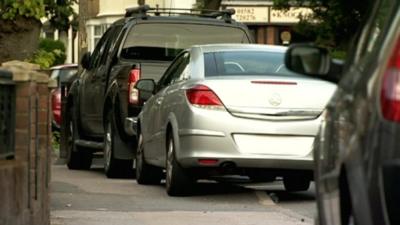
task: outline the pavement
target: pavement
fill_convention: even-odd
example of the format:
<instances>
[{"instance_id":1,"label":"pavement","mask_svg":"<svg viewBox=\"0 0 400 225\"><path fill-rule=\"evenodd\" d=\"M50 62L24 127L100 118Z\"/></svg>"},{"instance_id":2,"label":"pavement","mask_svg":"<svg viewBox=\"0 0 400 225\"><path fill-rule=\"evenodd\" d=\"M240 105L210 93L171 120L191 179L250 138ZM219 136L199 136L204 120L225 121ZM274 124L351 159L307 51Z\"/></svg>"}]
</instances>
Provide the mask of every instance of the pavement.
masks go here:
<instances>
[{"instance_id":1,"label":"pavement","mask_svg":"<svg viewBox=\"0 0 400 225\"><path fill-rule=\"evenodd\" d=\"M202 181L194 188L191 196L183 197L169 197L165 191L164 184L158 185L138 185L134 179L107 179L103 173L100 160L90 171L78 171L68 170L65 165L61 165L63 161L58 161L52 168L51 197L51 225L58 225L177 225L225 225L306 225L312 225L315 212L314 192L313 186L309 192L289 193L284 191L280 182L265 184L260 183L254 184L243 182L226 182L220 183L209 181Z\"/></svg>"}]
</instances>

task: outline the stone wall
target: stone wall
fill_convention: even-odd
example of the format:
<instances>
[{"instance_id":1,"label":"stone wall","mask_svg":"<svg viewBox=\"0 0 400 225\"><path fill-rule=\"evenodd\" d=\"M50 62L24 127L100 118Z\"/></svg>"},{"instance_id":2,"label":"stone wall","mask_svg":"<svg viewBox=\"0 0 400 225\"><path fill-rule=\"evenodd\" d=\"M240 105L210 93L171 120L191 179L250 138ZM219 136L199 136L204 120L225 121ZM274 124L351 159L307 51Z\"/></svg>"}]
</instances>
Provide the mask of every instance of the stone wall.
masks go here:
<instances>
[{"instance_id":1,"label":"stone wall","mask_svg":"<svg viewBox=\"0 0 400 225\"><path fill-rule=\"evenodd\" d=\"M50 224L49 217L49 191L51 152L51 132L50 127L51 103L49 94L51 87L54 87L55 83L49 81L47 74L36 72L40 69L32 64L14 61L12 62L3 63L1 69L5 69L13 72L13 79L16 89L16 111L15 134L15 158L7 160L0 158L0 225L45 225Z\"/></svg>"}]
</instances>

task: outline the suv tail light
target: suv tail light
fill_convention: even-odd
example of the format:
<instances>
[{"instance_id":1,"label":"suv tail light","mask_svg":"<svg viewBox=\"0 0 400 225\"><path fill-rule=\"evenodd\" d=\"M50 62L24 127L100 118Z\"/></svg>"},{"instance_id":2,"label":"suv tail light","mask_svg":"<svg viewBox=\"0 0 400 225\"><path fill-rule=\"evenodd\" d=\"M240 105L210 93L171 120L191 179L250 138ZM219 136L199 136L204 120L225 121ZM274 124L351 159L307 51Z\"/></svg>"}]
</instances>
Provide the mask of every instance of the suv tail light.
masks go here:
<instances>
[{"instance_id":1,"label":"suv tail light","mask_svg":"<svg viewBox=\"0 0 400 225\"><path fill-rule=\"evenodd\" d=\"M129 104L138 104L139 100L139 91L135 88L134 87L136 83L140 78L141 74L141 72L140 68L135 68L130 71L128 83L128 100Z\"/></svg>"},{"instance_id":2,"label":"suv tail light","mask_svg":"<svg viewBox=\"0 0 400 225\"><path fill-rule=\"evenodd\" d=\"M200 107L202 107L214 109L224 109L224 107L221 101L215 93L208 87L204 85L197 85L187 90L186 91L186 95L189 102L193 105Z\"/></svg>"},{"instance_id":3,"label":"suv tail light","mask_svg":"<svg viewBox=\"0 0 400 225\"><path fill-rule=\"evenodd\" d=\"M383 116L388 120L396 122L400 122L400 38L398 38L397 42L394 49L391 54L386 70L384 74L381 92L381 108Z\"/></svg>"}]
</instances>

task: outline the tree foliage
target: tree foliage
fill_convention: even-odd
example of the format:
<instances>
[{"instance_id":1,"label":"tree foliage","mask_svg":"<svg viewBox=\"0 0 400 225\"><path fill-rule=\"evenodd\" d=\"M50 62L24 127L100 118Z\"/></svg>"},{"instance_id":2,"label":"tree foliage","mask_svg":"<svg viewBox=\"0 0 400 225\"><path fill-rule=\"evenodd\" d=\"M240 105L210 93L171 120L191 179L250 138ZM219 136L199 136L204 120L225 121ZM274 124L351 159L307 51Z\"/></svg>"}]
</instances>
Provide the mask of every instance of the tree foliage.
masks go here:
<instances>
[{"instance_id":1,"label":"tree foliage","mask_svg":"<svg viewBox=\"0 0 400 225\"><path fill-rule=\"evenodd\" d=\"M63 31L67 31L71 25L77 31L77 13L73 11L72 5L78 1L76 0L0 0L0 15L1 19L8 20L15 20L19 16L39 20L45 16L49 17L50 24L53 28L58 29Z\"/></svg>"},{"instance_id":2,"label":"tree foliage","mask_svg":"<svg viewBox=\"0 0 400 225\"><path fill-rule=\"evenodd\" d=\"M49 39L41 39L39 43L39 47L38 49L30 60L30 62L37 64L38 64L44 69L49 68L52 66L62 64L65 62L66 57L65 48L64 44L60 41Z\"/></svg>"},{"instance_id":3,"label":"tree foliage","mask_svg":"<svg viewBox=\"0 0 400 225\"><path fill-rule=\"evenodd\" d=\"M71 25L75 31L78 29L78 18L77 20L78 15L74 10L72 7L74 3L77 3L77 0L44 0L46 16L49 18L50 23L52 27L58 29L62 31L68 31Z\"/></svg>"},{"instance_id":4,"label":"tree foliage","mask_svg":"<svg viewBox=\"0 0 400 225\"><path fill-rule=\"evenodd\" d=\"M299 24L295 27L295 31L308 38L309 40L314 41L321 45L335 49L346 49L349 44L352 37L356 32L361 22L367 14L371 0L367 0L363 1L359 0L354 1L342 0L299 0L295 1L289 0L274 0L274 7L283 10L288 9L292 6L301 7L308 7L313 10L313 14L309 17L301 18Z\"/></svg>"},{"instance_id":5,"label":"tree foliage","mask_svg":"<svg viewBox=\"0 0 400 225\"><path fill-rule=\"evenodd\" d=\"M13 20L17 17L20 16L28 18L33 18L37 20L40 20L45 14L43 0L4 0L0 1L0 13L1 19L8 20Z\"/></svg>"}]
</instances>

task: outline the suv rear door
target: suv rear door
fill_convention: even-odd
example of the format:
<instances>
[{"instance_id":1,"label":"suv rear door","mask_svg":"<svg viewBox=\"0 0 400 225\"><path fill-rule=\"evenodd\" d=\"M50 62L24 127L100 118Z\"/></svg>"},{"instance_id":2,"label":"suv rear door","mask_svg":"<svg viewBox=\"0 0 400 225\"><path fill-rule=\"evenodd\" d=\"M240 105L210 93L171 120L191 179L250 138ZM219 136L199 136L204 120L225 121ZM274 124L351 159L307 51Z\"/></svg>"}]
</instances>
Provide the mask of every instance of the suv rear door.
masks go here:
<instances>
[{"instance_id":1,"label":"suv rear door","mask_svg":"<svg viewBox=\"0 0 400 225\"><path fill-rule=\"evenodd\" d=\"M114 26L109 28L99 41L91 57L90 64L90 69L85 72L82 78L83 83L81 86L80 110L82 114L82 123L83 129L91 134L103 135L103 116L104 98L108 80L108 74L111 62L110 57L111 48L121 30L122 26Z\"/></svg>"}]
</instances>

